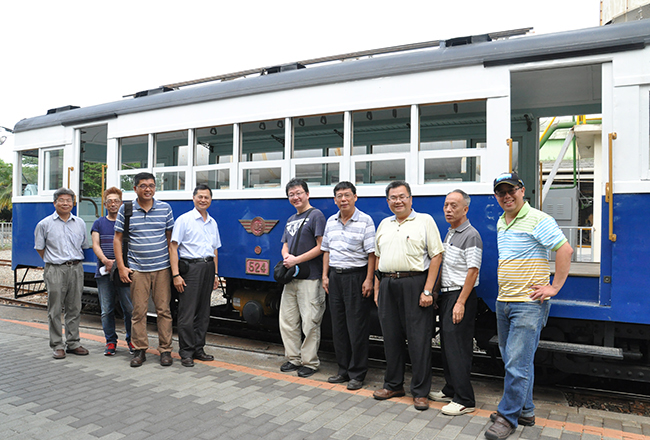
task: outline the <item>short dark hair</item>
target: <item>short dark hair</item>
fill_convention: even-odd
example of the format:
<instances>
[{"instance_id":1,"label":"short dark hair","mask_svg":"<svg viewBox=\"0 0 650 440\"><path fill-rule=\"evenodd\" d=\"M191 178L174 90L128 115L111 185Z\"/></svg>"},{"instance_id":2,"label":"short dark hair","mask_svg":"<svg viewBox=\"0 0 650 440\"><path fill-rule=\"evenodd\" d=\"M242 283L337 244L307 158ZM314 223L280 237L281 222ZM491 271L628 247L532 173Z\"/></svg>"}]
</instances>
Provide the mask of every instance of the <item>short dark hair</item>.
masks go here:
<instances>
[{"instance_id":1,"label":"short dark hair","mask_svg":"<svg viewBox=\"0 0 650 440\"><path fill-rule=\"evenodd\" d=\"M285 188L286 195L288 196L289 192L290 189L297 186L301 186L305 193L309 193L308 185L307 184L304 180L296 178L292 178L287 184Z\"/></svg>"},{"instance_id":2,"label":"short dark hair","mask_svg":"<svg viewBox=\"0 0 650 440\"><path fill-rule=\"evenodd\" d=\"M447 194L448 195L452 193L457 193L461 195L464 201L469 208L469 206L471 201L471 197L466 193L463 191L459 189L455 189Z\"/></svg>"},{"instance_id":3,"label":"short dark hair","mask_svg":"<svg viewBox=\"0 0 650 440\"><path fill-rule=\"evenodd\" d=\"M137 174L133 177L134 187L139 185L138 184L143 180L154 180L154 184L155 182L155 177L152 173L146 172L141 172Z\"/></svg>"},{"instance_id":4,"label":"short dark hair","mask_svg":"<svg viewBox=\"0 0 650 440\"><path fill-rule=\"evenodd\" d=\"M73 190L66 188L63 187L56 190L53 196L53 201L56 202L59 197L63 195L70 195L74 204L75 200L75 194Z\"/></svg>"},{"instance_id":5,"label":"short dark hair","mask_svg":"<svg viewBox=\"0 0 650 440\"><path fill-rule=\"evenodd\" d=\"M334 188L333 192L335 196L338 191L349 189L353 192L352 193L356 195L356 189L355 185L348 181L340 181Z\"/></svg>"},{"instance_id":6,"label":"short dark hair","mask_svg":"<svg viewBox=\"0 0 650 440\"><path fill-rule=\"evenodd\" d=\"M193 196L197 196L195 195L201 190L207 190L210 192L210 196L212 199L212 191L210 187L208 185L204 184L197 184L193 192Z\"/></svg>"},{"instance_id":7,"label":"short dark hair","mask_svg":"<svg viewBox=\"0 0 650 440\"><path fill-rule=\"evenodd\" d=\"M410 185L405 181L401 181L397 180L399 181L394 181L389 183L386 188L385 193L386 191L386 198L388 198L390 189L391 190L397 188L401 186L405 186L408 192L410 198L411 194L412 196Z\"/></svg>"}]
</instances>

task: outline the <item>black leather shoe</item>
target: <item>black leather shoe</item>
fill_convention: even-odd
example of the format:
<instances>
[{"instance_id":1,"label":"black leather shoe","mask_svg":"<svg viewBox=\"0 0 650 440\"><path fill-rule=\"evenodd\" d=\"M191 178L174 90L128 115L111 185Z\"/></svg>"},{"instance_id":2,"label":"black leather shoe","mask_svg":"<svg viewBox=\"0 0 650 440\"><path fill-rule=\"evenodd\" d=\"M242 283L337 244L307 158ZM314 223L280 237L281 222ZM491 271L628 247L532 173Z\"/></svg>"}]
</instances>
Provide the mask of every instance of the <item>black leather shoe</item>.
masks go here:
<instances>
[{"instance_id":1,"label":"black leather shoe","mask_svg":"<svg viewBox=\"0 0 650 440\"><path fill-rule=\"evenodd\" d=\"M338 384L346 382L350 380L348 376L346 375L342 375L338 374L328 378L328 383Z\"/></svg>"},{"instance_id":2,"label":"black leather shoe","mask_svg":"<svg viewBox=\"0 0 650 440\"><path fill-rule=\"evenodd\" d=\"M194 366L194 362L192 358L182 358L181 360L181 364L185 367L192 367Z\"/></svg>"},{"instance_id":3,"label":"black leather shoe","mask_svg":"<svg viewBox=\"0 0 650 440\"><path fill-rule=\"evenodd\" d=\"M163 352L160 357L160 365L163 366L170 366L173 364L173 360L171 354L171 352Z\"/></svg>"},{"instance_id":4,"label":"black leather shoe","mask_svg":"<svg viewBox=\"0 0 650 440\"><path fill-rule=\"evenodd\" d=\"M134 356L130 362L130 366L133 367L138 367L142 365L146 360L145 350L135 350L135 352Z\"/></svg>"},{"instance_id":5,"label":"black leather shoe","mask_svg":"<svg viewBox=\"0 0 650 440\"><path fill-rule=\"evenodd\" d=\"M363 385L363 381L362 381L355 379L350 379L349 383L348 381L347 389L350 390L356 390L361 389Z\"/></svg>"},{"instance_id":6,"label":"black leather shoe","mask_svg":"<svg viewBox=\"0 0 650 440\"><path fill-rule=\"evenodd\" d=\"M280 370L283 372L288 372L295 371L301 368L301 366L299 365L294 364L288 361L287 360L280 368Z\"/></svg>"},{"instance_id":7,"label":"black leather shoe","mask_svg":"<svg viewBox=\"0 0 650 440\"><path fill-rule=\"evenodd\" d=\"M298 370L297 375L302 378L306 378L311 376L318 370L309 367L303 366Z\"/></svg>"},{"instance_id":8,"label":"black leather shoe","mask_svg":"<svg viewBox=\"0 0 650 440\"><path fill-rule=\"evenodd\" d=\"M204 353L206 352L202 349L196 351L193 356L194 359L202 361L212 361L214 360L214 356Z\"/></svg>"}]
</instances>

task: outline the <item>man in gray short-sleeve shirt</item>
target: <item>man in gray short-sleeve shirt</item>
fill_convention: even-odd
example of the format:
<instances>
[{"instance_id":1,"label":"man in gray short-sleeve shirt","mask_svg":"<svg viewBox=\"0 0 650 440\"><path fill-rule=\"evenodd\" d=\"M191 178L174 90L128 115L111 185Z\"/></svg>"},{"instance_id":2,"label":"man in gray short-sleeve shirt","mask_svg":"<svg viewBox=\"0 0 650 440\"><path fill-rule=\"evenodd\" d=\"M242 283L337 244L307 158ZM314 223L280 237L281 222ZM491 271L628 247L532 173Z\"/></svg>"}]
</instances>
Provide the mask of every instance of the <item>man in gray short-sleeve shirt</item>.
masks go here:
<instances>
[{"instance_id":1,"label":"man in gray short-sleeve shirt","mask_svg":"<svg viewBox=\"0 0 650 440\"><path fill-rule=\"evenodd\" d=\"M85 221L71 213L74 206L75 194L71 189L61 188L54 193L55 213L40 221L35 230L35 249L45 262L44 278L48 294L48 320L50 345L55 359L62 359L66 357L66 352L77 355L87 355L89 351L80 345L79 327L84 274L82 262L84 258L83 249L87 242ZM65 311L66 342L63 341L61 322L61 315L63 306Z\"/></svg>"}]
</instances>

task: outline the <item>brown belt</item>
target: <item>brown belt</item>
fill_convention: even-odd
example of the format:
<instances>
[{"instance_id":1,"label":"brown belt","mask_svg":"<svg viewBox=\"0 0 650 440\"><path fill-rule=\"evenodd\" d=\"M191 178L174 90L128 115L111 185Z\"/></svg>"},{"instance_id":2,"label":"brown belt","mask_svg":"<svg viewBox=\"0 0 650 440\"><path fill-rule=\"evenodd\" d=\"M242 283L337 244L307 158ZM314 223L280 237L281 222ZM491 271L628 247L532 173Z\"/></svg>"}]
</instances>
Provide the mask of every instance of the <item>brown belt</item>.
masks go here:
<instances>
[{"instance_id":1,"label":"brown belt","mask_svg":"<svg viewBox=\"0 0 650 440\"><path fill-rule=\"evenodd\" d=\"M396 279L411 277L418 276L426 273L423 271L406 271L404 272L397 272L387 273L385 272L381 273L382 277L386 277Z\"/></svg>"}]
</instances>

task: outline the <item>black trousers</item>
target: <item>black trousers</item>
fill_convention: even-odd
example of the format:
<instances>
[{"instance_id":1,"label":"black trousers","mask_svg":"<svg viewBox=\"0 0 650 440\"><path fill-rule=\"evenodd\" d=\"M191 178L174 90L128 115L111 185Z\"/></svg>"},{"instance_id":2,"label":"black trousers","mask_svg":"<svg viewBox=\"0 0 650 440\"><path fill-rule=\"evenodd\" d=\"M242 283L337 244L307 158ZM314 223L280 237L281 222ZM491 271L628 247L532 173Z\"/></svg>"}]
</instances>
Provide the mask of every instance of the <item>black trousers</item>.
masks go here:
<instances>
[{"instance_id":1,"label":"black trousers","mask_svg":"<svg viewBox=\"0 0 650 440\"><path fill-rule=\"evenodd\" d=\"M442 391L446 396L453 396L453 401L467 407L475 407L475 397L470 378L473 354L473 340L477 307L477 296L474 288L466 301L464 317L460 323L454 324L452 318L454 306L461 292L460 290L440 294L438 301L441 331L442 360L446 384Z\"/></svg>"},{"instance_id":2,"label":"black trousers","mask_svg":"<svg viewBox=\"0 0 650 440\"><path fill-rule=\"evenodd\" d=\"M367 271L362 271L343 274L337 274L334 270L330 270L329 277L329 307L332 323L332 334L338 368L338 374L362 381L364 381L368 368L369 332L369 313L373 303L373 295L362 297L362 285L367 275Z\"/></svg>"},{"instance_id":3,"label":"black trousers","mask_svg":"<svg viewBox=\"0 0 650 440\"><path fill-rule=\"evenodd\" d=\"M210 313L210 302L215 276L215 267L213 262L199 262L189 264L189 270L183 277L186 284L183 293L179 293L179 302L177 322L177 328L179 340L179 353L182 358L192 358L195 352L203 348L209 323Z\"/></svg>"},{"instance_id":4,"label":"black trousers","mask_svg":"<svg viewBox=\"0 0 650 440\"><path fill-rule=\"evenodd\" d=\"M412 366L411 393L413 397L428 397L431 385L431 344L434 313L433 307L419 307L419 300L425 284L427 272L417 276L398 279L383 277L380 283L378 302L378 309L380 322L384 339L384 346L386 358L386 369L384 381L384 389L395 391L403 389L407 343L408 339L408 351Z\"/></svg>"}]
</instances>

